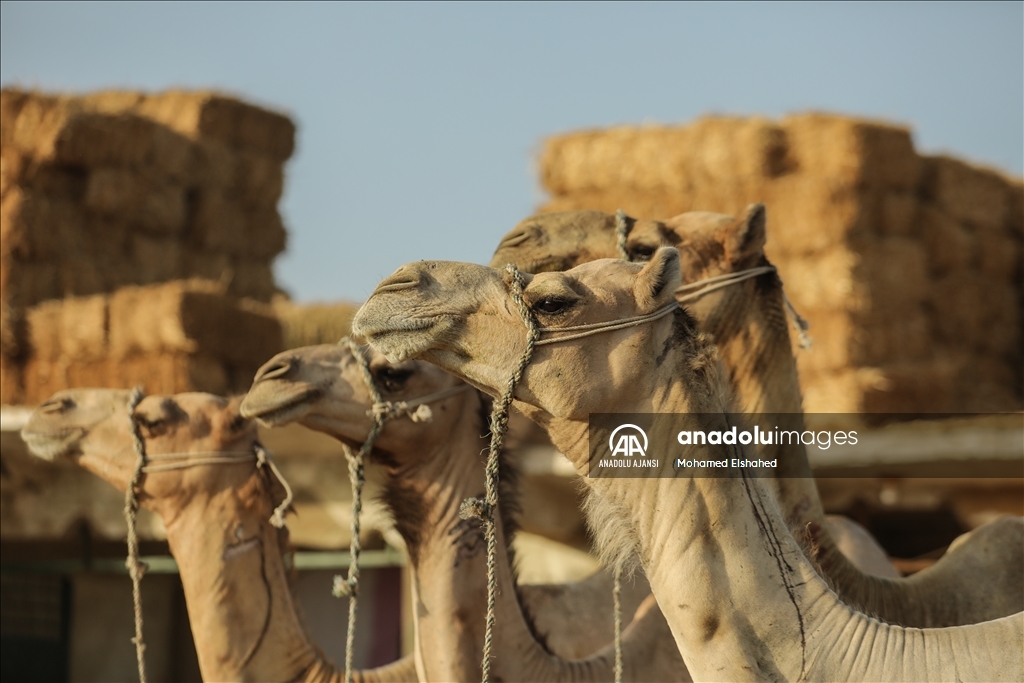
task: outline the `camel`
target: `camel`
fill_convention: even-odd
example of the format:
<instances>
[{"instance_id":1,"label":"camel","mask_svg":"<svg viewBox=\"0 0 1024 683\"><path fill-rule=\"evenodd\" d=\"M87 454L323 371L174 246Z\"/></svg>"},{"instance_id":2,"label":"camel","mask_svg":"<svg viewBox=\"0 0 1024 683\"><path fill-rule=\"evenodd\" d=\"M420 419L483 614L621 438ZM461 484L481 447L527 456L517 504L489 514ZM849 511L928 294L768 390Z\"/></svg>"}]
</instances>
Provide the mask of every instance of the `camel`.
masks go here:
<instances>
[{"instance_id":1,"label":"camel","mask_svg":"<svg viewBox=\"0 0 1024 683\"><path fill-rule=\"evenodd\" d=\"M637 556L694 680L1024 680L1024 612L978 624L936 629L918 629L887 624L845 605L818 573L790 532L769 482L740 467L732 476L694 476L712 472L674 467L671 457L660 457L651 476L639 478L598 477L585 479L591 490L587 512L610 567ZM734 419L714 344L675 301L674 291L681 281L679 251L660 247L645 266L612 259L590 262L563 273L528 275L470 264L430 261L408 264L381 282L354 318L353 330L395 364L411 358L429 361L494 396L502 393L528 348L527 322L520 314L519 301L541 325L547 345L537 345L515 393L515 406L541 425L582 476L589 472L588 417L596 413L660 413L705 414L713 429L727 431ZM682 449L686 458L707 459L754 458L756 453L744 445L705 445ZM663 425L649 435L651 443L672 447L676 434ZM522 299L513 297L522 282Z\"/></svg>"},{"instance_id":2,"label":"camel","mask_svg":"<svg viewBox=\"0 0 1024 683\"><path fill-rule=\"evenodd\" d=\"M160 515L166 527L169 545L178 564L203 680L228 681L255 680L303 681L321 683L344 681L344 672L335 669L309 639L289 590L283 556L288 534L269 522L274 505L265 468L258 468L255 457L226 464L209 464L144 474L139 491L140 503ZM21 434L33 453L48 460L66 456L123 492L130 481L136 460L127 406L129 391L102 389L76 389L59 392L36 409ZM133 418L140 427L148 457L169 454L255 453L256 425L238 414L239 399L229 400L207 394L187 393L173 396L148 396L137 406ZM414 660L408 656L392 664L354 674L357 682L417 681Z\"/></svg>"},{"instance_id":3,"label":"camel","mask_svg":"<svg viewBox=\"0 0 1024 683\"><path fill-rule=\"evenodd\" d=\"M412 361L394 365L367 348L367 362L384 399L405 410L403 415L386 423L370 456L385 466L387 474L384 498L409 553L415 611L415 658L421 681L451 681L479 679L486 586L484 542L480 522L460 519L459 506L464 499L478 495L483 485L489 402L482 394L430 364ZM607 644L613 639L609 581L582 582L566 591L554 586L517 586L510 543L514 530L516 475L508 462L503 463L503 494L498 526L503 542L499 544L497 621L492 669L493 680L612 680ZM373 402L352 349L341 345L319 345L282 352L264 364L240 407L243 414L271 427L298 422L353 446L364 440L371 427ZM690 681L667 626L644 583L639 590L625 591L624 613L637 615L624 633L623 674L627 680ZM591 662L569 662L594 654Z\"/></svg>"},{"instance_id":4,"label":"camel","mask_svg":"<svg viewBox=\"0 0 1024 683\"><path fill-rule=\"evenodd\" d=\"M920 627L956 626L1002 617L1024 609L1024 520L1005 516L975 530L939 562L907 579L902 579L875 541L851 521L825 516L803 444L762 446L758 456L780 459L775 490L791 532L814 550L813 560L847 603L892 623ZM633 260L647 260L661 245L678 247L686 285L725 274L770 265L765 256L766 214L763 204L753 204L741 219L708 212L687 212L665 221L635 220L598 211L578 211L547 214L525 219L502 240L491 262L493 268L510 262L531 273L562 270L596 259L617 257L617 221L628 229L624 249ZM802 400L791 346L781 279L769 272L687 302L687 310L698 319L701 329L712 334L737 402L763 429L789 422L788 429L804 430ZM844 550L857 547L857 559ZM985 576L985 582L972 581L975 576ZM680 288L676 298L689 296Z\"/></svg>"}]
</instances>

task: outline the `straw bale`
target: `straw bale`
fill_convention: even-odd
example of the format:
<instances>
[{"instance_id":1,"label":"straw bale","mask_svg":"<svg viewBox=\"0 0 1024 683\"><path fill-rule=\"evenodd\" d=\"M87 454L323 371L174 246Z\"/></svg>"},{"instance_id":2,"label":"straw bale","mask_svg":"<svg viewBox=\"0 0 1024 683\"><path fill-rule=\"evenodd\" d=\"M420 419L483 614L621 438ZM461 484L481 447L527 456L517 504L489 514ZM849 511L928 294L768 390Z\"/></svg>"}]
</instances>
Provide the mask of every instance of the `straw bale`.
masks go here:
<instances>
[{"instance_id":1,"label":"straw bale","mask_svg":"<svg viewBox=\"0 0 1024 683\"><path fill-rule=\"evenodd\" d=\"M77 246L73 242L82 232L84 217L78 207L68 200L44 194L37 191L15 188L8 192L0 206L0 229L3 235L2 251L15 254L21 260L44 261ZM65 244L63 240L72 240L72 244Z\"/></svg>"},{"instance_id":2,"label":"straw bale","mask_svg":"<svg viewBox=\"0 0 1024 683\"><path fill-rule=\"evenodd\" d=\"M22 263L4 258L0 260L0 280L3 284L2 295L4 302L16 310L21 309L41 301L61 296L60 283L57 263Z\"/></svg>"},{"instance_id":3,"label":"straw bale","mask_svg":"<svg viewBox=\"0 0 1024 683\"><path fill-rule=\"evenodd\" d=\"M210 190L221 191L231 188L237 175L236 170L239 155L236 150L231 149L224 142L217 140L203 139L196 141L197 171L197 179L201 180L200 186Z\"/></svg>"},{"instance_id":4,"label":"straw bale","mask_svg":"<svg viewBox=\"0 0 1024 683\"><path fill-rule=\"evenodd\" d=\"M6 196L9 190L17 186L29 162L29 158L18 150L12 147L5 147L0 148L0 197Z\"/></svg>"},{"instance_id":5,"label":"straw bale","mask_svg":"<svg viewBox=\"0 0 1024 683\"><path fill-rule=\"evenodd\" d=\"M242 306L236 298L225 295L218 284L194 280L172 282L159 285L124 288L110 296L110 354L114 357L126 357L140 353L169 352L202 353L237 364L260 364L280 350L282 345L281 325L273 315Z\"/></svg>"},{"instance_id":6,"label":"straw bale","mask_svg":"<svg viewBox=\"0 0 1024 683\"><path fill-rule=\"evenodd\" d=\"M239 205L220 194L207 192L199 195L196 200L192 226L192 238L205 250L234 254L243 253L246 249L247 234L245 213Z\"/></svg>"},{"instance_id":7,"label":"straw bale","mask_svg":"<svg viewBox=\"0 0 1024 683\"><path fill-rule=\"evenodd\" d=\"M890 192L884 194L880 200L880 226L883 233L889 235L907 236L916 235L918 224L918 216L920 209L919 201L915 194L907 192Z\"/></svg>"},{"instance_id":8,"label":"straw bale","mask_svg":"<svg viewBox=\"0 0 1024 683\"><path fill-rule=\"evenodd\" d=\"M273 303L275 312L282 325L284 336L284 348L288 349L314 345L335 343L342 338L351 334L351 322L360 304L344 302L299 305L281 297L277 297Z\"/></svg>"},{"instance_id":9,"label":"straw bale","mask_svg":"<svg viewBox=\"0 0 1024 683\"><path fill-rule=\"evenodd\" d=\"M886 376L877 368L853 368L831 373L811 374L801 374L801 382L805 413L858 413L864 411L863 398L865 390L887 385Z\"/></svg>"},{"instance_id":10,"label":"straw bale","mask_svg":"<svg viewBox=\"0 0 1024 683\"><path fill-rule=\"evenodd\" d=\"M923 204L920 214L920 235L928 256L928 261L931 272L938 275L967 267L972 263L975 249L975 241L973 233L955 219L931 203Z\"/></svg>"},{"instance_id":11,"label":"straw bale","mask_svg":"<svg viewBox=\"0 0 1024 683\"><path fill-rule=\"evenodd\" d=\"M274 280L272 268L269 264L261 261L245 260L240 260L233 265L233 276L228 288L229 292L240 297L248 297L265 302L269 302L278 290Z\"/></svg>"},{"instance_id":12,"label":"straw bale","mask_svg":"<svg viewBox=\"0 0 1024 683\"><path fill-rule=\"evenodd\" d=\"M919 360L929 356L932 345L931 328L927 312L921 309L894 320L884 321L874 320L843 310L801 310L801 314L810 322L813 344L810 349L796 353L800 372L817 374L836 371L844 368L881 365L901 361Z\"/></svg>"},{"instance_id":13,"label":"straw bale","mask_svg":"<svg viewBox=\"0 0 1024 683\"><path fill-rule=\"evenodd\" d=\"M53 361L64 356L80 360L93 360L105 357L107 350L107 297L102 295L87 297L79 297L47 301L31 308L26 313L29 342L33 358Z\"/></svg>"},{"instance_id":14,"label":"straw bale","mask_svg":"<svg viewBox=\"0 0 1024 683\"><path fill-rule=\"evenodd\" d=\"M295 126L286 116L247 104L235 98L212 92L190 92L173 90L145 97L132 107L132 111L157 121L190 138L212 138L221 140L233 147L248 148L281 161L290 157L294 150Z\"/></svg>"},{"instance_id":15,"label":"straw bale","mask_svg":"<svg viewBox=\"0 0 1024 683\"><path fill-rule=\"evenodd\" d=\"M737 176L772 177L785 173L790 167L784 131L776 124L761 118L706 117L684 127L647 126L641 127L622 126L604 130L580 132L546 139L539 162L541 181L544 187L555 196L615 188L668 193L689 191L694 185L723 180L734 180Z\"/></svg>"},{"instance_id":16,"label":"straw bale","mask_svg":"<svg viewBox=\"0 0 1024 683\"><path fill-rule=\"evenodd\" d=\"M799 310L839 310L845 307L858 291L859 286L854 276L858 258L856 254L837 245L836 247L810 258L789 258L771 257L784 283L787 294Z\"/></svg>"},{"instance_id":17,"label":"straw bale","mask_svg":"<svg viewBox=\"0 0 1024 683\"><path fill-rule=\"evenodd\" d=\"M246 151L238 151L236 160L234 177L231 186L232 191L244 206L258 208L275 208L282 194L284 185L284 169L281 161L267 156Z\"/></svg>"},{"instance_id":18,"label":"straw bale","mask_svg":"<svg viewBox=\"0 0 1024 683\"><path fill-rule=\"evenodd\" d=\"M281 324L270 311L260 312L251 306L244 306L236 299L219 293L200 291L186 291L181 304L181 325L184 335L195 340L195 345L204 352L233 364L242 364L254 370L283 348Z\"/></svg>"},{"instance_id":19,"label":"straw bale","mask_svg":"<svg viewBox=\"0 0 1024 683\"><path fill-rule=\"evenodd\" d=\"M245 255L259 261L268 261L286 249L287 241L287 231L276 208L271 207L252 211L247 214L247 222L246 227L247 237Z\"/></svg>"},{"instance_id":20,"label":"straw bale","mask_svg":"<svg viewBox=\"0 0 1024 683\"><path fill-rule=\"evenodd\" d=\"M28 92L14 88L2 88L0 92L0 144L5 148L9 146L13 139L15 123L23 106L31 98Z\"/></svg>"},{"instance_id":21,"label":"straw bale","mask_svg":"<svg viewBox=\"0 0 1024 683\"><path fill-rule=\"evenodd\" d=\"M0 354L9 360L14 361L25 355L28 347L26 323L23 308L16 308L10 305L5 296L0 302Z\"/></svg>"},{"instance_id":22,"label":"straw bale","mask_svg":"<svg viewBox=\"0 0 1024 683\"><path fill-rule=\"evenodd\" d=\"M84 198L84 207L102 215L115 216L144 230L162 234L179 234L184 227L186 219L186 203L185 188L175 185L149 182L138 173L118 168L97 168L90 172Z\"/></svg>"},{"instance_id":23,"label":"straw bale","mask_svg":"<svg viewBox=\"0 0 1024 683\"><path fill-rule=\"evenodd\" d=\"M979 225L975 231L975 241L977 246L978 264L981 271L994 280L998 281L1020 283L1021 279L1020 272L1021 265L1024 258L1021 239L1014 236L1008 228L1001 226L997 228Z\"/></svg>"},{"instance_id":24,"label":"straw bale","mask_svg":"<svg viewBox=\"0 0 1024 683\"><path fill-rule=\"evenodd\" d=\"M220 394L229 393L227 374L222 363L204 354L192 355L181 353L135 354L125 358L107 357L99 361L85 362L65 358L55 362L32 359L24 367L24 398L26 403L33 404L41 402L56 392L67 388L88 387L131 388L140 384L149 393L176 393L188 391L203 391Z\"/></svg>"},{"instance_id":25,"label":"straw bale","mask_svg":"<svg viewBox=\"0 0 1024 683\"><path fill-rule=\"evenodd\" d=\"M6 354L0 353L0 405L19 405L24 403L24 393L22 371L21 366L9 359Z\"/></svg>"},{"instance_id":26,"label":"straw bale","mask_svg":"<svg viewBox=\"0 0 1024 683\"><path fill-rule=\"evenodd\" d=\"M916 310L929 300L927 259L925 249L913 239L895 236L878 239L865 239L852 242L846 247L857 255L857 261L853 273L853 280L858 285L852 301L845 304L850 308L883 320L890 320Z\"/></svg>"},{"instance_id":27,"label":"straw bale","mask_svg":"<svg viewBox=\"0 0 1024 683\"><path fill-rule=\"evenodd\" d=\"M218 281L226 283L232 279L234 270L231 257L224 253L217 253L189 248L183 252L182 261L182 272L185 276Z\"/></svg>"},{"instance_id":28,"label":"straw bale","mask_svg":"<svg viewBox=\"0 0 1024 683\"><path fill-rule=\"evenodd\" d=\"M921 172L921 160L915 151L909 129L886 123L818 113L809 113L785 117L781 123L789 142L789 154L801 173L811 174L820 179L835 180L844 185L879 187L910 191L916 188Z\"/></svg>"},{"instance_id":29,"label":"straw bale","mask_svg":"<svg viewBox=\"0 0 1024 683\"><path fill-rule=\"evenodd\" d=\"M1024 182L1019 178L1009 178L1008 225L1011 231L1018 236L1018 238L1024 239Z\"/></svg>"},{"instance_id":30,"label":"straw bale","mask_svg":"<svg viewBox=\"0 0 1024 683\"><path fill-rule=\"evenodd\" d=\"M995 282L973 268L953 272L933 281L930 294L930 303L936 338L956 348L972 349L986 346L985 337L998 333L996 327L1013 323L1012 309L1016 303L1016 292L1006 284Z\"/></svg>"},{"instance_id":31,"label":"straw bale","mask_svg":"<svg viewBox=\"0 0 1024 683\"><path fill-rule=\"evenodd\" d=\"M180 240L172 238L153 237L142 234L133 234L131 238L131 248L137 276L130 281L139 284L148 284L172 280L182 276L183 245Z\"/></svg>"},{"instance_id":32,"label":"straw bale","mask_svg":"<svg viewBox=\"0 0 1024 683\"><path fill-rule=\"evenodd\" d=\"M997 172L973 166L954 158L944 156L924 157L925 169L924 194L947 211L955 218L975 225L995 228L1002 227L1006 220L1010 207L1011 195L1009 182Z\"/></svg>"}]
</instances>

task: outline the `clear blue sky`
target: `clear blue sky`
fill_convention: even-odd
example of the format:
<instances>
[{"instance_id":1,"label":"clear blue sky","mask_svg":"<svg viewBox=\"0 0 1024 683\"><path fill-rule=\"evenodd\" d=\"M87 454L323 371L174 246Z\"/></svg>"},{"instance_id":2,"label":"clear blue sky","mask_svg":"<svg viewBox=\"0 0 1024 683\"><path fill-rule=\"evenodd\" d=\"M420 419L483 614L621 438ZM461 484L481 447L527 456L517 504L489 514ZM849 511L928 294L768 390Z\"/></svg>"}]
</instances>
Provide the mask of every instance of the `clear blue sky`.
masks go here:
<instances>
[{"instance_id":1,"label":"clear blue sky","mask_svg":"<svg viewBox=\"0 0 1024 683\"><path fill-rule=\"evenodd\" d=\"M568 130L647 121L683 123L705 113L779 114L810 109L867 115L912 125L919 150L947 152L1021 175L1024 164L1024 3L1003 3L583 4L375 4L0 3L0 82L51 90L202 88L220 88L288 112L299 124L298 151L289 164L282 210L290 231L288 251L276 262L277 280L299 301L365 298L379 280L404 262L424 258L487 262L500 236L542 201L533 163L542 137Z\"/></svg>"}]
</instances>

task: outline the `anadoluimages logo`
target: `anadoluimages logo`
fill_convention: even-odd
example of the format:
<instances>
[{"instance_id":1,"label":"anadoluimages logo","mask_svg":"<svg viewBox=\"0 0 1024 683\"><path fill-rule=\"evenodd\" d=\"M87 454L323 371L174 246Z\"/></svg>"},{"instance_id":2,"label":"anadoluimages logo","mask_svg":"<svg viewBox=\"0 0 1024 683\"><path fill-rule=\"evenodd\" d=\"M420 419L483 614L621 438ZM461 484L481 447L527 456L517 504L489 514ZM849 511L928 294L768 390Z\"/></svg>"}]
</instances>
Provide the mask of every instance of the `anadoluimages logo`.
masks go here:
<instances>
[{"instance_id":1,"label":"anadoluimages logo","mask_svg":"<svg viewBox=\"0 0 1024 683\"><path fill-rule=\"evenodd\" d=\"M613 458L617 456L624 456L628 457L635 456L645 457L648 446L648 438L643 429L633 424L622 424L611 432L608 443ZM642 447L637 436L642 437Z\"/></svg>"}]
</instances>

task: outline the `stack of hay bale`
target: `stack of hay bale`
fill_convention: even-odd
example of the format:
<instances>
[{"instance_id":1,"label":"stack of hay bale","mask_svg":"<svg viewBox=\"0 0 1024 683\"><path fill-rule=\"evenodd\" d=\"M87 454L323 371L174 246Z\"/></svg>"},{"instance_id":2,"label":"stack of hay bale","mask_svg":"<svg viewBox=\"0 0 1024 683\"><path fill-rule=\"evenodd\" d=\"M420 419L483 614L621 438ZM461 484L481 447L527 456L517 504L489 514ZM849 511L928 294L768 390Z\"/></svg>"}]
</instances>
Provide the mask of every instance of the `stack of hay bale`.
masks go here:
<instances>
[{"instance_id":1,"label":"stack of hay bale","mask_svg":"<svg viewBox=\"0 0 1024 683\"><path fill-rule=\"evenodd\" d=\"M542 183L553 197L541 210L620 209L641 218L665 218L687 211L702 210L739 215L750 202L765 202L769 212L768 257L778 266L791 300L811 323L814 347L797 355L808 412L907 413L1020 410L1024 396L1022 358L1022 243L1024 239L1024 183L949 157L918 156L908 130L882 123L821 114L805 114L774 121L758 118L706 118L684 127L625 127L569 134L547 140L540 159Z\"/></svg>"},{"instance_id":2,"label":"stack of hay bale","mask_svg":"<svg viewBox=\"0 0 1024 683\"><path fill-rule=\"evenodd\" d=\"M151 393L192 389L223 392L245 388L257 364L281 348L281 330L267 305L276 291L271 262L285 247L286 233L276 206L283 190L283 165L293 151L295 127L288 118L215 93L174 91L151 95L129 92L104 92L78 96L53 96L6 88L0 94L0 181L2 324L0 403L36 403L63 386L129 386L142 382Z\"/></svg>"}]
</instances>

